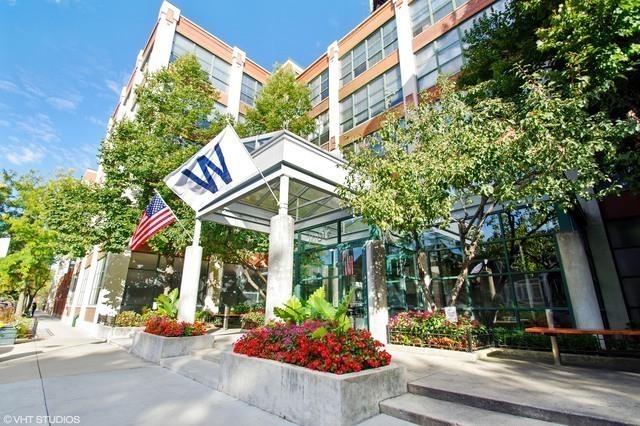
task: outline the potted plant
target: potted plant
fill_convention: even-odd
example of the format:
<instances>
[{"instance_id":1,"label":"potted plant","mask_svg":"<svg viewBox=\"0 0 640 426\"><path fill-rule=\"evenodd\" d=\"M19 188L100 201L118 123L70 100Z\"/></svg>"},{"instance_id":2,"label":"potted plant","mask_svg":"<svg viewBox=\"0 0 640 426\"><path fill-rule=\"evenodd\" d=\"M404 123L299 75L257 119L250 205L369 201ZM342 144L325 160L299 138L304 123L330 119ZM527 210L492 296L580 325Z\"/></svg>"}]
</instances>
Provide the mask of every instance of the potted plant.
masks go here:
<instances>
[{"instance_id":1,"label":"potted plant","mask_svg":"<svg viewBox=\"0 0 640 426\"><path fill-rule=\"evenodd\" d=\"M259 308L255 309L252 308L250 311L241 315L241 321L243 329L253 329L264 325L265 321L265 316L264 309Z\"/></svg>"}]
</instances>

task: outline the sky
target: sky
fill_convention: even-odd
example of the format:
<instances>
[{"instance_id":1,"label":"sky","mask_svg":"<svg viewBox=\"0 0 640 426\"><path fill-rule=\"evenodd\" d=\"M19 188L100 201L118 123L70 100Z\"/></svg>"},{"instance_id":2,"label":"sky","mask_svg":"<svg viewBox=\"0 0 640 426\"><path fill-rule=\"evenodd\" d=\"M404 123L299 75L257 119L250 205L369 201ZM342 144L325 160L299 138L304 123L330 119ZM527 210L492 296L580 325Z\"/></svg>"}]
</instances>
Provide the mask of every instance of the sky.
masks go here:
<instances>
[{"instance_id":1,"label":"sky","mask_svg":"<svg viewBox=\"0 0 640 426\"><path fill-rule=\"evenodd\" d=\"M0 0L0 168L23 174L33 169L46 178L52 178L58 171L74 170L74 175L80 177L86 168L97 168L97 154L100 143L106 134L106 125L117 104L122 87L127 83L140 50L144 47L156 22L162 0ZM239 47L253 60L268 70L290 58L304 68L321 56L333 41L341 39L369 15L369 0L174 0L182 15L230 45Z\"/></svg>"}]
</instances>

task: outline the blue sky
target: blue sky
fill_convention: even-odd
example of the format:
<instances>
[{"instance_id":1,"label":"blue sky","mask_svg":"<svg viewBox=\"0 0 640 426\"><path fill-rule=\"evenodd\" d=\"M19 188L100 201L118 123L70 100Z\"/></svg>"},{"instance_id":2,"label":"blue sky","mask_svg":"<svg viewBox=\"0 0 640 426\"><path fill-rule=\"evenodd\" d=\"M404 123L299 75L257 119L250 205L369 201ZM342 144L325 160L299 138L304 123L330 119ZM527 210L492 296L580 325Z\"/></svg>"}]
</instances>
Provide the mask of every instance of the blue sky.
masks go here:
<instances>
[{"instance_id":1,"label":"blue sky","mask_svg":"<svg viewBox=\"0 0 640 426\"><path fill-rule=\"evenodd\" d=\"M86 168L97 168L96 154L101 140L106 135L106 124L117 103L120 91L127 81L139 52L144 46L155 24L162 0L0 0L0 168L24 173L32 169L47 177L52 177L57 169L74 169L79 177ZM290 58L303 67L308 66L323 53L332 41L340 39L368 16L369 0L174 0L183 15L232 46L237 46L246 52L248 57L267 69Z\"/></svg>"}]
</instances>

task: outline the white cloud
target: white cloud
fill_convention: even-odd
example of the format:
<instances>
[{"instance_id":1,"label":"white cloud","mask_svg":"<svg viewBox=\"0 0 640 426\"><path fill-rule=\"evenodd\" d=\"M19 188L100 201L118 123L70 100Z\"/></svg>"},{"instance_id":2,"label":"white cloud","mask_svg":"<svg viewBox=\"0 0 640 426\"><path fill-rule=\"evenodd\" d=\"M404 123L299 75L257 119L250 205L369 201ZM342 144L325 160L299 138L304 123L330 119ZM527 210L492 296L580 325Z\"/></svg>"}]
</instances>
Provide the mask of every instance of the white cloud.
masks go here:
<instances>
[{"instance_id":1,"label":"white cloud","mask_svg":"<svg viewBox=\"0 0 640 426\"><path fill-rule=\"evenodd\" d=\"M70 100L54 97L49 97L48 99L47 97L47 102L53 106L55 108L59 110L67 111L71 111L75 110L76 106L77 106L76 103Z\"/></svg>"},{"instance_id":2,"label":"white cloud","mask_svg":"<svg viewBox=\"0 0 640 426\"><path fill-rule=\"evenodd\" d=\"M29 117L24 120L15 122L15 125L28 134L33 140L51 143L59 142L60 138L56 133L51 121L49 117L43 114L39 114L34 117Z\"/></svg>"},{"instance_id":3,"label":"white cloud","mask_svg":"<svg viewBox=\"0 0 640 426\"><path fill-rule=\"evenodd\" d=\"M21 93L21 92L18 86L12 82L4 80L0 80L0 90L4 90L10 92L17 93Z\"/></svg>"},{"instance_id":4,"label":"white cloud","mask_svg":"<svg viewBox=\"0 0 640 426\"><path fill-rule=\"evenodd\" d=\"M9 121L5 120L0 120L0 126L7 127L11 126L10 125Z\"/></svg>"},{"instance_id":5,"label":"white cloud","mask_svg":"<svg viewBox=\"0 0 640 426\"><path fill-rule=\"evenodd\" d=\"M7 4L10 6L15 6L17 4L17 0L7 0Z\"/></svg>"},{"instance_id":6,"label":"white cloud","mask_svg":"<svg viewBox=\"0 0 640 426\"><path fill-rule=\"evenodd\" d=\"M106 82L107 88L117 95L120 96L121 91L122 87L116 82L112 80L107 79L105 82Z\"/></svg>"},{"instance_id":7,"label":"white cloud","mask_svg":"<svg viewBox=\"0 0 640 426\"><path fill-rule=\"evenodd\" d=\"M101 127L106 126L106 123L104 121L92 116L86 118L92 123L96 125Z\"/></svg>"},{"instance_id":8,"label":"white cloud","mask_svg":"<svg viewBox=\"0 0 640 426\"><path fill-rule=\"evenodd\" d=\"M8 161L14 164L19 166L24 164L35 163L39 162L46 154L36 147L31 146L29 147L13 147L9 150L3 150Z\"/></svg>"}]
</instances>

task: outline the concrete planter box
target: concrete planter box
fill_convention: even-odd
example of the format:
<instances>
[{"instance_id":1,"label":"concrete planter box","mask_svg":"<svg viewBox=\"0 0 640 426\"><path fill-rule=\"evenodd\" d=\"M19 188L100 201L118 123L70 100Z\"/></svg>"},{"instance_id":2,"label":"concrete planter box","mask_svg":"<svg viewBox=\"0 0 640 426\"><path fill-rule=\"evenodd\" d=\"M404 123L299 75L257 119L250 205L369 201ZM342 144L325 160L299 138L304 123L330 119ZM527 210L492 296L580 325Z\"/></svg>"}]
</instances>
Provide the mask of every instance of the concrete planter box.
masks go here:
<instances>
[{"instance_id":1,"label":"concrete planter box","mask_svg":"<svg viewBox=\"0 0 640 426\"><path fill-rule=\"evenodd\" d=\"M359 372L340 375L319 372L293 365L227 352L221 354L220 376L217 389L264 410L301 425L352 425L379 413L379 403L384 400L407 393L406 367L394 364L384 367Z\"/></svg>"},{"instance_id":2,"label":"concrete planter box","mask_svg":"<svg viewBox=\"0 0 640 426\"><path fill-rule=\"evenodd\" d=\"M114 327L101 324L96 324L93 334L96 338L104 339L108 341L113 339L133 337L135 332L144 330L144 327Z\"/></svg>"},{"instance_id":3,"label":"concrete planter box","mask_svg":"<svg viewBox=\"0 0 640 426\"><path fill-rule=\"evenodd\" d=\"M17 335L17 329L12 326L6 326L0 328L0 346L14 345Z\"/></svg>"},{"instance_id":4,"label":"concrete planter box","mask_svg":"<svg viewBox=\"0 0 640 426\"><path fill-rule=\"evenodd\" d=\"M159 336L140 331L135 333L130 352L135 355L143 359L159 364L161 359L187 355L194 349L203 349L212 347L215 339L214 335L208 335L181 337L167 337Z\"/></svg>"}]
</instances>

